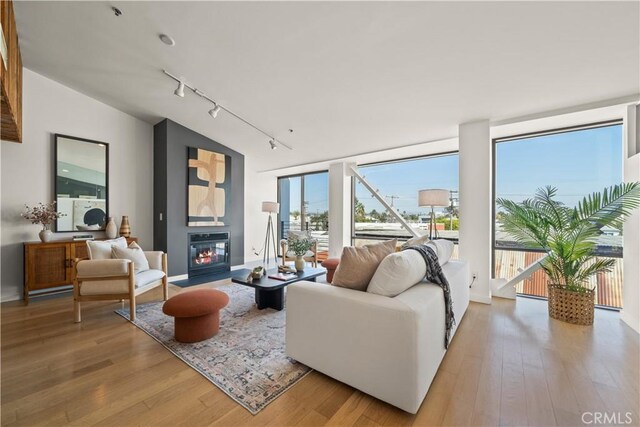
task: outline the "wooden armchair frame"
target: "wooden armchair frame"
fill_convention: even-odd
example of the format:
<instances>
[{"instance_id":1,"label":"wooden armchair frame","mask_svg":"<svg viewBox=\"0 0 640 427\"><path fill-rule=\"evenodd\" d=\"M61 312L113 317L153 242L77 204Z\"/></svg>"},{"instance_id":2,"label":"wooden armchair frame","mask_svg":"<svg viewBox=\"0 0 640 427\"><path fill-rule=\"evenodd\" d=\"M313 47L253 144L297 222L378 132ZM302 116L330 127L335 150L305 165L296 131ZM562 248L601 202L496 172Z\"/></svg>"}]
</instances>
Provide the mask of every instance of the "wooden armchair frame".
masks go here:
<instances>
[{"instance_id":1,"label":"wooden armchair frame","mask_svg":"<svg viewBox=\"0 0 640 427\"><path fill-rule=\"evenodd\" d=\"M168 300L168 282L167 255L165 252L162 256L162 271L165 273L163 278L159 280L157 284L136 289L135 285L136 281L134 263L129 261L128 266L128 274L119 276L95 277L88 277L79 279L77 273L77 263L83 259L78 259L74 260L73 277L74 306L74 321L77 323L81 322L81 302L86 301L117 300L129 300L130 312L130 320L135 321L136 305L136 296L162 285L163 291L163 299ZM112 281L115 280L128 280L128 292L124 293L97 294L95 295L81 295L81 288L84 281L90 282L101 281Z\"/></svg>"}]
</instances>

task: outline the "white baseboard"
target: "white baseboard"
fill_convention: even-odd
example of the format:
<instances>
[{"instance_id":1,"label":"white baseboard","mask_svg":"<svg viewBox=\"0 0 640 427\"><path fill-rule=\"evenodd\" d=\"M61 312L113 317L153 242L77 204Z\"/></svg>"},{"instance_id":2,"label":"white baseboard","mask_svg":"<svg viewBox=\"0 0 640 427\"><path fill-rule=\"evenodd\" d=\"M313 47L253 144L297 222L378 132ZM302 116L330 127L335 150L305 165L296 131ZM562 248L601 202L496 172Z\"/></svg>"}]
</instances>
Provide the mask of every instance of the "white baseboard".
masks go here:
<instances>
[{"instance_id":1,"label":"white baseboard","mask_svg":"<svg viewBox=\"0 0 640 427\"><path fill-rule=\"evenodd\" d=\"M4 303L5 302L16 301L22 299L22 295L18 293L12 293L8 294L3 294L0 298L0 302Z\"/></svg>"},{"instance_id":2,"label":"white baseboard","mask_svg":"<svg viewBox=\"0 0 640 427\"><path fill-rule=\"evenodd\" d=\"M486 304L490 304L492 303L491 296L483 295L476 294L472 292L470 295L470 301Z\"/></svg>"},{"instance_id":3,"label":"white baseboard","mask_svg":"<svg viewBox=\"0 0 640 427\"><path fill-rule=\"evenodd\" d=\"M622 310L620 313L620 318L636 332L640 334L640 319L636 318L634 318L628 314L629 313L624 311L626 310Z\"/></svg>"}]
</instances>

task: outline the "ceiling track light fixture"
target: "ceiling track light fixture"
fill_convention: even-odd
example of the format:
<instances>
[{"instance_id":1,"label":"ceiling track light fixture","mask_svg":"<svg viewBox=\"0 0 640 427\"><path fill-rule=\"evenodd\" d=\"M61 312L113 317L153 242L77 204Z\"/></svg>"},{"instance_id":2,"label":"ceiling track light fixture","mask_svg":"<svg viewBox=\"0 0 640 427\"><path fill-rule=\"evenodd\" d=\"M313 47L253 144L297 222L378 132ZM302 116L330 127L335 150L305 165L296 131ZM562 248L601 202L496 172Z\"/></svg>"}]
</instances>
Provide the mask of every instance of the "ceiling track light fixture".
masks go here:
<instances>
[{"instance_id":1,"label":"ceiling track light fixture","mask_svg":"<svg viewBox=\"0 0 640 427\"><path fill-rule=\"evenodd\" d=\"M215 108L212 109L208 112L211 117L216 118L221 109L221 107L216 104Z\"/></svg>"},{"instance_id":2,"label":"ceiling track light fixture","mask_svg":"<svg viewBox=\"0 0 640 427\"><path fill-rule=\"evenodd\" d=\"M179 81L179 83L178 87L174 92L175 95L180 97L184 97L184 89L185 85L183 81Z\"/></svg>"},{"instance_id":3,"label":"ceiling track light fixture","mask_svg":"<svg viewBox=\"0 0 640 427\"><path fill-rule=\"evenodd\" d=\"M292 151L293 147L281 141L237 114L212 99L200 90L185 83L183 79L177 77L165 70L162 71L168 76L179 83L178 87L174 92L176 96L184 97L184 88L188 88L195 94L208 101L214 105L214 108L208 111L212 118L216 118L219 112L222 110L248 125L269 138L269 144L272 150L276 149L279 144Z\"/></svg>"}]
</instances>

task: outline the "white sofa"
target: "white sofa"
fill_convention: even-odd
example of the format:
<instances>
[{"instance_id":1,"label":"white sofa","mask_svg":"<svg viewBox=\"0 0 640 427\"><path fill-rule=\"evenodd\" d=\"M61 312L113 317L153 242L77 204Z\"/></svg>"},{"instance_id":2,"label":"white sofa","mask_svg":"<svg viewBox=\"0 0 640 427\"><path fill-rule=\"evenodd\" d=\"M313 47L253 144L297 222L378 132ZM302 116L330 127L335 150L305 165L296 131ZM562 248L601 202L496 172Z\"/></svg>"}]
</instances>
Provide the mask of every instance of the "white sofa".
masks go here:
<instances>
[{"instance_id":1,"label":"white sofa","mask_svg":"<svg viewBox=\"0 0 640 427\"><path fill-rule=\"evenodd\" d=\"M410 413L417 413L444 356L445 309L442 289L437 285L423 281L393 298L314 282L298 282L287 287L286 316L286 352L288 356L329 376ZM468 306L471 275L468 263L463 261L451 261L441 266L450 284L456 323L455 329L459 325Z\"/></svg>"}]
</instances>

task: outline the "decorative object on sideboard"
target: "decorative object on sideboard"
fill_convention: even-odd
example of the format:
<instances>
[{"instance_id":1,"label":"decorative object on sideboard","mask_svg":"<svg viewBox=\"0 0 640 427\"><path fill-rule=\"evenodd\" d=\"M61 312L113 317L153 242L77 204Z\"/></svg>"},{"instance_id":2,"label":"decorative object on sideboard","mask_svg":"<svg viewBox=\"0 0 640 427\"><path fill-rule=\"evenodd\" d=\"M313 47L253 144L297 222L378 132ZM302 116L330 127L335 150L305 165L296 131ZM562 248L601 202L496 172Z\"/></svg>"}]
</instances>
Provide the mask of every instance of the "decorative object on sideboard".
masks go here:
<instances>
[{"instance_id":1,"label":"decorative object on sideboard","mask_svg":"<svg viewBox=\"0 0 640 427\"><path fill-rule=\"evenodd\" d=\"M131 233L131 230L128 218L128 216L124 215L123 214L121 225L119 229L119 235L125 237L130 237Z\"/></svg>"},{"instance_id":2,"label":"decorative object on sideboard","mask_svg":"<svg viewBox=\"0 0 640 427\"><path fill-rule=\"evenodd\" d=\"M114 217L109 217L105 228L106 236L109 239L113 239L117 237L118 233L118 229L113 218Z\"/></svg>"},{"instance_id":3,"label":"decorative object on sideboard","mask_svg":"<svg viewBox=\"0 0 640 427\"><path fill-rule=\"evenodd\" d=\"M277 214L279 210L279 203L275 202L267 201L262 201L262 212L268 213L268 218L264 245L263 264L268 266L271 258L270 253L271 249L273 249L273 255L276 266L277 264L277 251L276 246L275 233L272 218L272 214Z\"/></svg>"},{"instance_id":4,"label":"decorative object on sideboard","mask_svg":"<svg viewBox=\"0 0 640 427\"><path fill-rule=\"evenodd\" d=\"M54 201L46 204L40 203L32 208L25 204L26 211L21 214L22 217L28 220L33 224L39 224L43 227L39 234L40 239L42 242L46 242L50 241L53 233L50 229L50 225L59 218L66 215L56 210L56 202Z\"/></svg>"},{"instance_id":5,"label":"decorative object on sideboard","mask_svg":"<svg viewBox=\"0 0 640 427\"><path fill-rule=\"evenodd\" d=\"M304 237L300 237L291 235L288 239L288 249L295 254L295 267L297 271L303 271L305 267L306 263L304 259L305 254L312 248L315 242L311 240Z\"/></svg>"},{"instance_id":6,"label":"decorative object on sideboard","mask_svg":"<svg viewBox=\"0 0 640 427\"><path fill-rule=\"evenodd\" d=\"M557 189L550 186L538 189L534 197L520 202L500 198L495 201L500 210L500 228L524 247L545 251L546 255L538 262L549 278L548 287L549 296L548 301L549 317L577 325L592 325L594 317L595 293L588 282L590 277L613 270L615 258L601 258L596 255L597 240L605 226L620 230L623 223L633 210L640 206L640 183L632 182L612 186L586 196L574 207L570 207L556 199Z\"/></svg>"},{"instance_id":7,"label":"decorative object on sideboard","mask_svg":"<svg viewBox=\"0 0 640 427\"><path fill-rule=\"evenodd\" d=\"M431 207L431 212L429 230L429 239L438 238L438 233L436 227L434 207L445 207L450 205L450 194L449 190L443 189L427 189L418 191L418 207Z\"/></svg>"},{"instance_id":8,"label":"decorative object on sideboard","mask_svg":"<svg viewBox=\"0 0 640 427\"><path fill-rule=\"evenodd\" d=\"M227 208L231 205L231 157L223 154L193 147L188 147L188 211L187 226L222 226L229 225L226 215Z\"/></svg>"}]
</instances>

